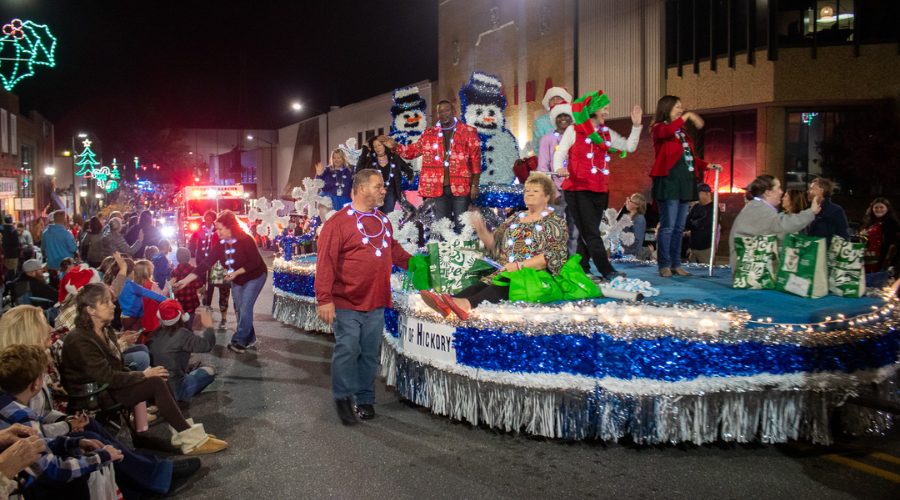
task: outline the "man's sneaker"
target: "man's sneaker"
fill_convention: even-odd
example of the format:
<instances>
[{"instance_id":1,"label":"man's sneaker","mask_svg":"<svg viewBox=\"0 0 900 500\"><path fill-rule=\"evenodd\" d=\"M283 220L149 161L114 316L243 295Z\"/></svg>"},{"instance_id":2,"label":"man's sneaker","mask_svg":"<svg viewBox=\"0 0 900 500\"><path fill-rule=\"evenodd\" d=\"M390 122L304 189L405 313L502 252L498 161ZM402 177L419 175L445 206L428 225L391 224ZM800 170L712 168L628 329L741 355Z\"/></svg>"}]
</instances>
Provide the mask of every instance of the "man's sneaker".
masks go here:
<instances>
[{"instance_id":1,"label":"man's sneaker","mask_svg":"<svg viewBox=\"0 0 900 500\"><path fill-rule=\"evenodd\" d=\"M241 346L235 342L233 342L228 345L228 349L236 353L243 354L246 350L246 348Z\"/></svg>"},{"instance_id":2,"label":"man's sneaker","mask_svg":"<svg viewBox=\"0 0 900 500\"><path fill-rule=\"evenodd\" d=\"M356 407L358 415L360 419L366 420L374 418L375 414L374 406L370 404L361 404Z\"/></svg>"},{"instance_id":3,"label":"man's sneaker","mask_svg":"<svg viewBox=\"0 0 900 500\"><path fill-rule=\"evenodd\" d=\"M226 327L226 319L223 317L220 322L218 326L218 330L221 331L225 331Z\"/></svg>"},{"instance_id":4,"label":"man's sneaker","mask_svg":"<svg viewBox=\"0 0 900 500\"><path fill-rule=\"evenodd\" d=\"M254 339L254 340L248 343L246 347L247 349L252 348L256 348L256 347L258 344L258 339Z\"/></svg>"},{"instance_id":5,"label":"man's sneaker","mask_svg":"<svg viewBox=\"0 0 900 500\"><path fill-rule=\"evenodd\" d=\"M609 273L605 275L605 277L608 281L612 281L619 277L625 278L626 277L626 273L614 270Z\"/></svg>"},{"instance_id":6,"label":"man's sneaker","mask_svg":"<svg viewBox=\"0 0 900 500\"><path fill-rule=\"evenodd\" d=\"M356 412L354 410L352 399L336 399L335 402L338 415L343 424L348 426L358 423Z\"/></svg>"}]
</instances>

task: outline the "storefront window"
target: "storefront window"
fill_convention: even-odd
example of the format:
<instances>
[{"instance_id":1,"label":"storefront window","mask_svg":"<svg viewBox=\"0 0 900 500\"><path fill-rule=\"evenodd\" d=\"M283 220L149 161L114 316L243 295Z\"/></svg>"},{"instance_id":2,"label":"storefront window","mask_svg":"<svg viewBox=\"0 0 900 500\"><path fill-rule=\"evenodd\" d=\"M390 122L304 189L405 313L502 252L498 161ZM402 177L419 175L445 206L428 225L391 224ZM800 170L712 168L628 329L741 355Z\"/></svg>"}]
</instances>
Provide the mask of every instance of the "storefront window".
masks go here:
<instances>
[{"instance_id":1,"label":"storefront window","mask_svg":"<svg viewBox=\"0 0 900 500\"><path fill-rule=\"evenodd\" d=\"M742 193L744 187L756 177L756 111L704 116L705 124L701 134L694 134L700 138L697 145L698 154L710 163L722 165L723 169L719 177L719 193ZM705 182L713 186L716 175L711 171L706 174Z\"/></svg>"}]
</instances>

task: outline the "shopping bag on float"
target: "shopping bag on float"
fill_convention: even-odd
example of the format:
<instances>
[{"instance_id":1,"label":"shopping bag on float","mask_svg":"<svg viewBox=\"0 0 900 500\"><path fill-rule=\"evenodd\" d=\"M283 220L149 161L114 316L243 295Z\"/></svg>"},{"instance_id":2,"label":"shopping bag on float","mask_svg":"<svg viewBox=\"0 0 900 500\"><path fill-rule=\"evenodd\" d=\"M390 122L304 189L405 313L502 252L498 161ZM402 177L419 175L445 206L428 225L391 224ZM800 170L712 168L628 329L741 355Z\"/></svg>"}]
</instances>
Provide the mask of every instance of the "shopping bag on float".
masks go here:
<instances>
[{"instance_id":1,"label":"shopping bag on float","mask_svg":"<svg viewBox=\"0 0 900 500\"><path fill-rule=\"evenodd\" d=\"M811 237L796 234L787 234L784 239L780 254L779 265L776 282L776 290L808 298L820 298L828 294L827 245L825 238Z\"/></svg>"},{"instance_id":2,"label":"shopping bag on float","mask_svg":"<svg viewBox=\"0 0 900 500\"><path fill-rule=\"evenodd\" d=\"M112 464L108 463L99 469L90 474L88 478L88 486L90 493L91 500L122 500L123 496L115 481L115 473Z\"/></svg>"},{"instance_id":3,"label":"shopping bag on float","mask_svg":"<svg viewBox=\"0 0 900 500\"><path fill-rule=\"evenodd\" d=\"M432 289L440 293L454 293L461 289L460 284L466 272L476 261L481 259L482 255L478 248L478 241L428 243L427 247L429 259L429 278Z\"/></svg>"},{"instance_id":4,"label":"shopping bag on float","mask_svg":"<svg viewBox=\"0 0 900 500\"><path fill-rule=\"evenodd\" d=\"M838 236L833 236L828 253L828 289L830 293L847 298L860 298L866 293L866 276L864 270L863 261L865 246L861 243L853 243Z\"/></svg>"},{"instance_id":5,"label":"shopping bag on float","mask_svg":"<svg viewBox=\"0 0 900 500\"><path fill-rule=\"evenodd\" d=\"M598 285L589 278L580 265L581 256L576 254L570 257L560 270L559 274L554 278L563 294L562 300L578 300L604 297Z\"/></svg>"},{"instance_id":6,"label":"shopping bag on float","mask_svg":"<svg viewBox=\"0 0 900 500\"><path fill-rule=\"evenodd\" d=\"M521 301L537 303L544 303L557 301L563 299L563 293L559 286L551 275L545 271L527 268L515 271L505 271L494 277L493 284L500 286L509 286L509 300L514 302Z\"/></svg>"},{"instance_id":7,"label":"shopping bag on float","mask_svg":"<svg viewBox=\"0 0 900 500\"><path fill-rule=\"evenodd\" d=\"M408 264L407 276L404 282L404 288L407 289L411 287L417 290L429 290L431 285L429 269L430 265L429 256L417 254L411 257Z\"/></svg>"},{"instance_id":8,"label":"shopping bag on float","mask_svg":"<svg viewBox=\"0 0 900 500\"><path fill-rule=\"evenodd\" d=\"M224 267L220 262L216 261L210 270L210 283L213 285L219 285L227 283L225 279L226 273Z\"/></svg>"},{"instance_id":9,"label":"shopping bag on float","mask_svg":"<svg viewBox=\"0 0 900 500\"><path fill-rule=\"evenodd\" d=\"M775 289L775 271L777 260L777 238L773 235L764 235L751 237L739 237L734 240L737 258L735 268L733 272L733 289Z\"/></svg>"},{"instance_id":10,"label":"shopping bag on float","mask_svg":"<svg viewBox=\"0 0 900 500\"><path fill-rule=\"evenodd\" d=\"M458 290L464 289L477 283L482 279L492 274L497 271L496 267L482 259L478 259L466 270L458 285Z\"/></svg>"}]
</instances>

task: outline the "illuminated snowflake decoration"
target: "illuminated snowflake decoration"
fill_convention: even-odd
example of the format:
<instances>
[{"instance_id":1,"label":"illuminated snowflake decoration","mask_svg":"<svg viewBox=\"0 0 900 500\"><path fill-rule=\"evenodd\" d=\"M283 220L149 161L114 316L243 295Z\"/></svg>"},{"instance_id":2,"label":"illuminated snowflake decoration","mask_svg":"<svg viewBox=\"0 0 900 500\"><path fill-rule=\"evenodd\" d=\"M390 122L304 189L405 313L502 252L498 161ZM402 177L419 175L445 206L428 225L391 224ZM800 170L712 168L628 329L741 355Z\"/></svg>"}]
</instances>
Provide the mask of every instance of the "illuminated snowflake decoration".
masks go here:
<instances>
[{"instance_id":1,"label":"illuminated snowflake decoration","mask_svg":"<svg viewBox=\"0 0 900 500\"><path fill-rule=\"evenodd\" d=\"M312 214L318 210L318 206L332 207L332 199L318 194L320 190L324 187L324 181L319 179L305 178L303 181L303 187L297 187L293 189L292 196L295 200L295 211L302 214L305 208L309 207L309 213Z\"/></svg>"},{"instance_id":2,"label":"illuminated snowflake decoration","mask_svg":"<svg viewBox=\"0 0 900 500\"><path fill-rule=\"evenodd\" d=\"M625 229L633 226L633 222L630 215L626 214L620 219L616 221L617 213L615 209L609 208L604 213L602 222L599 229L604 233L603 238L604 243L607 249L614 252L618 250L623 246L627 246L633 244L635 240L635 235L631 232L625 232Z\"/></svg>"},{"instance_id":3,"label":"illuminated snowflake decoration","mask_svg":"<svg viewBox=\"0 0 900 500\"><path fill-rule=\"evenodd\" d=\"M344 151L347 155L351 164L355 165L358 161L360 155L362 151L361 149L357 149L358 146L357 139L353 138L349 138L345 143L338 146L338 148Z\"/></svg>"},{"instance_id":4,"label":"illuminated snowflake decoration","mask_svg":"<svg viewBox=\"0 0 900 500\"><path fill-rule=\"evenodd\" d=\"M278 212L286 207L281 200L275 200L270 204L266 197L261 197L256 202L256 206L248 211L248 218L251 222L258 220L262 221L256 227L257 234L264 236L268 235L275 236L279 235L282 229L288 225L290 221L290 216L279 216Z\"/></svg>"},{"instance_id":5,"label":"illuminated snowflake decoration","mask_svg":"<svg viewBox=\"0 0 900 500\"><path fill-rule=\"evenodd\" d=\"M387 215L393 229L392 237L410 254L415 254L418 250L418 245L419 229L414 221L408 221L404 223L402 220L403 211L394 211Z\"/></svg>"},{"instance_id":6,"label":"illuminated snowflake decoration","mask_svg":"<svg viewBox=\"0 0 900 500\"><path fill-rule=\"evenodd\" d=\"M34 67L42 65L50 67L55 66L54 54L56 46L56 40L45 25L39 25L29 21L24 22L18 19L14 19L2 27L2 37L0 37L0 80L6 90L11 91L20 80L34 74Z\"/></svg>"}]
</instances>

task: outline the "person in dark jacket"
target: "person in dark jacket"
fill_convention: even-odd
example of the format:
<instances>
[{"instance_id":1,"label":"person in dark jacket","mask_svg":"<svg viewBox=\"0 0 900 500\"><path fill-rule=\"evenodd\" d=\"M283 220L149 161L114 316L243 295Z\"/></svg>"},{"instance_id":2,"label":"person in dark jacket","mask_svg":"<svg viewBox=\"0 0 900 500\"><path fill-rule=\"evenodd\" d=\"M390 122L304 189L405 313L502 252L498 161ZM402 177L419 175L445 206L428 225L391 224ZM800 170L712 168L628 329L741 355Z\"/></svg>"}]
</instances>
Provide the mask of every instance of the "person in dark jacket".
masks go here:
<instances>
[{"instance_id":1,"label":"person in dark jacket","mask_svg":"<svg viewBox=\"0 0 900 500\"><path fill-rule=\"evenodd\" d=\"M224 266L226 273L225 279L232 283L235 308L238 318L238 325L229 345L228 349L236 353L242 353L257 342L253 321L253 307L267 279L267 267L255 243L253 237L243 232L234 213L229 210L223 210L215 222L215 228L220 239L213 247L209 257L197 265L193 272L173 285L173 290L177 292L199 277L204 275L218 262Z\"/></svg>"},{"instance_id":2,"label":"person in dark jacket","mask_svg":"<svg viewBox=\"0 0 900 500\"><path fill-rule=\"evenodd\" d=\"M830 245L832 237L836 235L850 242L849 225L844 209L832 202L831 198L834 190L834 184L826 178L818 177L809 185L808 198L810 202L818 198L821 209L811 224L804 229L803 234L814 237L822 237L826 239L828 245Z\"/></svg>"},{"instance_id":3,"label":"person in dark jacket","mask_svg":"<svg viewBox=\"0 0 900 500\"><path fill-rule=\"evenodd\" d=\"M156 246L160 237L160 232L153 224L152 213L148 210L144 210L141 214L137 225L130 226L125 238L128 245L134 245L139 239L141 232L143 232L143 241L139 248L131 255L139 256L143 256L146 248L150 246Z\"/></svg>"},{"instance_id":4,"label":"person in dark jacket","mask_svg":"<svg viewBox=\"0 0 900 500\"><path fill-rule=\"evenodd\" d=\"M386 192L384 204L380 209L383 213L388 214L394 210L397 202L402 198L401 181L401 175L406 176L409 182L413 182L415 173L408 163L393 150L389 149L376 137L371 137L363 148L356 167L356 171L369 168L379 171L382 175Z\"/></svg>"},{"instance_id":5,"label":"person in dark jacket","mask_svg":"<svg viewBox=\"0 0 900 500\"><path fill-rule=\"evenodd\" d=\"M861 229L861 235L865 236L866 247L864 258L866 273L875 273L897 265L900 259L900 220L888 199L883 197L878 197L873 200L866 212Z\"/></svg>"},{"instance_id":6,"label":"person in dark jacket","mask_svg":"<svg viewBox=\"0 0 900 500\"><path fill-rule=\"evenodd\" d=\"M57 301L60 292L46 283L43 276L43 263L38 259L32 259L25 262L22 267L22 273L13 282L14 289L16 297L24 297L27 293L30 297L42 299L39 304L35 303L31 305L38 305L45 310L51 308Z\"/></svg>"},{"instance_id":7,"label":"person in dark jacket","mask_svg":"<svg viewBox=\"0 0 900 500\"><path fill-rule=\"evenodd\" d=\"M216 337L208 311L201 310L199 314L204 330L202 337L195 334L185 326L189 317L178 301L170 299L160 303L157 314L161 325L151 333L146 342L155 363L168 371L168 382L177 401L188 401L215 380L215 368L208 366L200 367L192 371L188 372L191 353L207 353L216 345Z\"/></svg>"},{"instance_id":8,"label":"person in dark jacket","mask_svg":"<svg viewBox=\"0 0 900 500\"><path fill-rule=\"evenodd\" d=\"M8 270L8 280L13 280L16 276L22 247L19 239L19 235L13 222L12 215L5 215L4 219L4 223L0 229L0 237L2 237L2 248L5 259L5 264Z\"/></svg>"},{"instance_id":9,"label":"person in dark jacket","mask_svg":"<svg viewBox=\"0 0 900 500\"><path fill-rule=\"evenodd\" d=\"M691 251L689 262L709 264L712 248L712 232L713 212L714 208L712 190L708 184L701 182L698 186L699 201L690 210L687 217L685 227L685 234L689 239L689 247Z\"/></svg>"}]
</instances>

